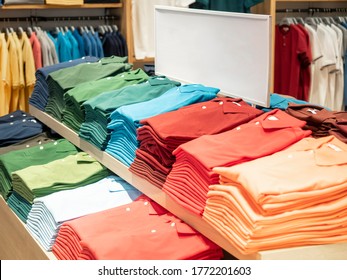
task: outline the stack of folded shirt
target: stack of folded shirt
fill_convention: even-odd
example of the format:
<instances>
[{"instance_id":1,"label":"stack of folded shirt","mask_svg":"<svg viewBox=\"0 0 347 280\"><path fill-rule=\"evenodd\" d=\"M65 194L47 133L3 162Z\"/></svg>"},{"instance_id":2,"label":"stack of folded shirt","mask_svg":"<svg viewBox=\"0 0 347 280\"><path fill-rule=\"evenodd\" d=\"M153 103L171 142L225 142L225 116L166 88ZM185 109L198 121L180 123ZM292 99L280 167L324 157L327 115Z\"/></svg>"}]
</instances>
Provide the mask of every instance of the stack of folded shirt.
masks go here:
<instances>
[{"instance_id":1,"label":"stack of folded shirt","mask_svg":"<svg viewBox=\"0 0 347 280\"><path fill-rule=\"evenodd\" d=\"M82 217L74 220L65 222L60 228L56 241L52 248L52 251L58 259L97 259L109 260L113 259L122 260L163 260L167 259L176 260L188 259L187 260L221 259L223 255L221 248L157 204L142 195L138 200L131 203L104 211Z\"/></svg>"},{"instance_id":2,"label":"stack of folded shirt","mask_svg":"<svg viewBox=\"0 0 347 280\"><path fill-rule=\"evenodd\" d=\"M31 147L48 143L60 138L61 137L56 137L46 132L41 133L33 136L11 145L4 147L0 147L0 155L2 155L9 152L17 150L22 150Z\"/></svg>"},{"instance_id":3,"label":"stack of folded shirt","mask_svg":"<svg viewBox=\"0 0 347 280\"><path fill-rule=\"evenodd\" d=\"M62 112L65 105L64 100L64 93L78 85L84 82L98 80L107 77L116 75L130 70L132 66L124 61L128 59L125 57L114 57L101 58L98 62L80 64L75 66L53 72L48 75L47 80L49 95L47 104L45 110L48 114L60 121L62 120Z\"/></svg>"},{"instance_id":4,"label":"stack of folded shirt","mask_svg":"<svg viewBox=\"0 0 347 280\"><path fill-rule=\"evenodd\" d=\"M143 126L137 130L139 144L134 162L130 165L130 171L148 180L157 187L161 188L174 163L175 158L172 152L180 145L203 135L215 134L230 130L237 126L249 121L263 113L261 110L253 108L241 99L229 98L216 98L209 101L195 104L183 107L175 111L162 114L140 121Z\"/></svg>"},{"instance_id":5,"label":"stack of folded shirt","mask_svg":"<svg viewBox=\"0 0 347 280\"><path fill-rule=\"evenodd\" d=\"M12 192L12 182L11 173L26 168L30 166L43 165L55 160L61 159L69 155L77 154L78 152L77 148L66 139L60 139L55 141L50 140L47 142L42 142L37 145L19 150L11 151L0 156L0 192L6 200Z\"/></svg>"},{"instance_id":6,"label":"stack of folded shirt","mask_svg":"<svg viewBox=\"0 0 347 280\"><path fill-rule=\"evenodd\" d=\"M202 218L209 223L243 254L247 254L259 251L300 246L328 244L347 241L347 145L333 136L321 138L305 138L286 149L272 155L230 167L217 167L213 170L220 175L220 185L210 185L207 202Z\"/></svg>"},{"instance_id":7,"label":"stack of folded shirt","mask_svg":"<svg viewBox=\"0 0 347 280\"><path fill-rule=\"evenodd\" d=\"M287 109L290 103L295 104L310 104L306 101L300 100L293 97L281 95L273 93L271 94L270 95L270 103L269 107L263 107L259 106L257 107L265 112L268 112L274 109L278 109L285 110Z\"/></svg>"},{"instance_id":8,"label":"stack of folded shirt","mask_svg":"<svg viewBox=\"0 0 347 280\"><path fill-rule=\"evenodd\" d=\"M85 112L85 122L82 123L79 133L80 137L93 144L102 150L105 150L110 137L110 133L107 128L110 114L118 108L122 106L147 101L160 96L167 91L172 88L180 85L180 83L161 76L150 77L147 82L126 87L113 91L104 93L83 103L83 105Z\"/></svg>"},{"instance_id":9,"label":"stack of folded shirt","mask_svg":"<svg viewBox=\"0 0 347 280\"><path fill-rule=\"evenodd\" d=\"M47 163L43 165L32 166L13 172L12 177L13 190L25 200L29 204L33 204L34 198L45 196L55 192L70 189L72 189L90 184L100 180L110 175L110 171L109 171L93 158L85 152L80 152L74 155L70 155L64 158ZM26 221L29 212L25 212L22 218ZM10 208L16 207L16 203L11 203Z\"/></svg>"},{"instance_id":10,"label":"stack of folded shirt","mask_svg":"<svg viewBox=\"0 0 347 280\"><path fill-rule=\"evenodd\" d=\"M35 74L36 78L35 86L31 96L29 100L29 104L43 111L44 111L47 104L49 93L48 85L46 80L49 74L53 72L58 70L67 68L83 63L91 62L95 62L99 60L99 58L93 57L86 57L78 59L43 67L38 69Z\"/></svg>"},{"instance_id":11,"label":"stack of folded shirt","mask_svg":"<svg viewBox=\"0 0 347 280\"><path fill-rule=\"evenodd\" d=\"M311 132L302 129L306 122L297 119L278 109L276 109L260 116L245 124L243 124L232 130L223 133L212 135L205 135L181 145L173 152L176 160L163 186L163 191L172 197L176 201L187 209L201 216L206 203L208 188L210 185L217 184L219 180L218 175L212 171L214 167L232 166L244 162L269 155L282 150L305 137L309 136Z\"/></svg>"},{"instance_id":12,"label":"stack of folded shirt","mask_svg":"<svg viewBox=\"0 0 347 280\"><path fill-rule=\"evenodd\" d=\"M105 151L121 161L123 163L128 166L134 161L135 156L135 152L138 147L138 143L137 139L136 130L140 125L140 120L148 118L166 112L172 111L191 104L207 101L213 99L220 90L216 88L207 87L197 84L193 84L189 85L183 85L177 88L172 88L159 97L153 99L148 101L120 107L110 115L110 122L107 127L111 133L111 136Z\"/></svg>"},{"instance_id":13,"label":"stack of folded shirt","mask_svg":"<svg viewBox=\"0 0 347 280\"><path fill-rule=\"evenodd\" d=\"M308 104L304 105L292 104L291 102L285 112L299 119L306 121L307 123L306 129L312 130L312 136L317 138L332 135L336 136L337 138L347 144L347 112L339 111L330 111L320 106Z\"/></svg>"},{"instance_id":14,"label":"stack of folded shirt","mask_svg":"<svg viewBox=\"0 0 347 280\"><path fill-rule=\"evenodd\" d=\"M87 215L130 203L138 198L142 193L133 187L118 176L111 175L95 183L82 187L71 190L61 191L39 198L35 198L27 220L27 228L31 234L35 237L45 250L50 251L54 243L60 227L63 222Z\"/></svg>"},{"instance_id":15,"label":"stack of folded shirt","mask_svg":"<svg viewBox=\"0 0 347 280\"><path fill-rule=\"evenodd\" d=\"M20 110L18 110L8 114L0 117L0 147L5 147L17 143L26 139L37 135L43 132L44 127L43 127L42 123L37 120L31 115Z\"/></svg>"},{"instance_id":16,"label":"stack of folded shirt","mask_svg":"<svg viewBox=\"0 0 347 280\"><path fill-rule=\"evenodd\" d=\"M84 122L85 116L82 105L84 102L101 94L101 93L119 89L129 85L141 83L147 81L148 75L141 69L137 69L129 72L121 73L113 77L109 77L95 81L89 81L78 85L64 94L64 98L65 106L63 112L63 123L77 132L78 132L83 122Z\"/></svg>"}]
</instances>

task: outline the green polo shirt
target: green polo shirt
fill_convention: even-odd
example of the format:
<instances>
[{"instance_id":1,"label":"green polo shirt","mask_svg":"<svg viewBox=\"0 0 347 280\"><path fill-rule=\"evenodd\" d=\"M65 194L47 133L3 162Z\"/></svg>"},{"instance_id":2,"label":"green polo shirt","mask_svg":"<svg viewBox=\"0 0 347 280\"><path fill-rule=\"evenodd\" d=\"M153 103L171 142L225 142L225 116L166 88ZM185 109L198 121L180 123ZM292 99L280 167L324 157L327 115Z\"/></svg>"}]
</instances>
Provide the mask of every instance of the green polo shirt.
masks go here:
<instances>
[{"instance_id":1,"label":"green polo shirt","mask_svg":"<svg viewBox=\"0 0 347 280\"><path fill-rule=\"evenodd\" d=\"M90 81L80 84L68 91L64 95L65 107L63 111L63 123L77 132L79 130L85 116L82 104L86 101L98 96L104 92L107 92L119 89L130 85L142 83L148 80L148 75L141 69L138 69L127 72L121 73L113 77L109 77L105 78L95 81Z\"/></svg>"},{"instance_id":2,"label":"green polo shirt","mask_svg":"<svg viewBox=\"0 0 347 280\"><path fill-rule=\"evenodd\" d=\"M85 63L53 72L48 75L47 80L49 95L47 104L45 110L48 114L61 121L62 117L62 112L65 106L64 99L64 93L82 83L89 81L93 81L97 80L131 70L132 65L121 61L127 59L113 56L106 58L102 58L97 62Z\"/></svg>"},{"instance_id":3,"label":"green polo shirt","mask_svg":"<svg viewBox=\"0 0 347 280\"><path fill-rule=\"evenodd\" d=\"M32 204L35 197L41 197L58 191L71 189L93 183L102 179L111 174L111 172L88 154L84 152L80 152L74 155L70 155L64 158L53 161L43 165L31 166L12 173L13 188L16 193Z\"/></svg>"},{"instance_id":4,"label":"green polo shirt","mask_svg":"<svg viewBox=\"0 0 347 280\"><path fill-rule=\"evenodd\" d=\"M147 82L139 84L128 86L118 90L104 93L83 103L83 105L85 112L85 120L81 126L79 133L81 137L97 146L98 147L103 150L105 149L110 135L107 129L108 120L111 113L118 108L122 106L147 101L160 96L170 89L180 85L180 83L161 76L150 77Z\"/></svg>"},{"instance_id":5,"label":"green polo shirt","mask_svg":"<svg viewBox=\"0 0 347 280\"><path fill-rule=\"evenodd\" d=\"M9 152L2 155L0 155L0 192L6 200L12 191L12 182L11 173L31 166L41 165L46 164L51 161L57 160L65 157L69 155L73 155L78 153L78 149L71 143L65 139L58 139L60 140L52 141L47 143Z\"/></svg>"}]
</instances>

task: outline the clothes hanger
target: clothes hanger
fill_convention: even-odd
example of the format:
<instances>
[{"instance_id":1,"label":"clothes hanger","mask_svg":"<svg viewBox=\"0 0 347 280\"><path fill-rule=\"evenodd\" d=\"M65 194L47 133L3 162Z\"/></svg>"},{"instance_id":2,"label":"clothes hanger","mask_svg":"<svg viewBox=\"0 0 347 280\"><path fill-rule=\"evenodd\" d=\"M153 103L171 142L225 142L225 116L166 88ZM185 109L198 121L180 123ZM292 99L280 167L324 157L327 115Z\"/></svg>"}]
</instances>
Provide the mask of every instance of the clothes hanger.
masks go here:
<instances>
[{"instance_id":1,"label":"clothes hanger","mask_svg":"<svg viewBox=\"0 0 347 280\"><path fill-rule=\"evenodd\" d=\"M98 28L98 32L103 35L106 33L104 27L101 25L99 25Z\"/></svg>"},{"instance_id":2,"label":"clothes hanger","mask_svg":"<svg viewBox=\"0 0 347 280\"><path fill-rule=\"evenodd\" d=\"M94 35L95 34L95 30L94 30L93 26L89 26L89 28L90 32Z\"/></svg>"},{"instance_id":3,"label":"clothes hanger","mask_svg":"<svg viewBox=\"0 0 347 280\"><path fill-rule=\"evenodd\" d=\"M114 31L118 32L117 31L119 30L117 25L112 25L113 32Z\"/></svg>"},{"instance_id":4,"label":"clothes hanger","mask_svg":"<svg viewBox=\"0 0 347 280\"><path fill-rule=\"evenodd\" d=\"M19 26L17 29L17 34L20 38L22 36L24 32L23 28Z\"/></svg>"},{"instance_id":5,"label":"clothes hanger","mask_svg":"<svg viewBox=\"0 0 347 280\"><path fill-rule=\"evenodd\" d=\"M289 17L283 17L280 22L279 25L280 26L291 26L289 25L294 24L293 19Z\"/></svg>"},{"instance_id":6,"label":"clothes hanger","mask_svg":"<svg viewBox=\"0 0 347 280\"><path fill-rule=\"evenodd\" d=\"M33 32L32 28L29 26L28 26L26 30L27 32L28 37L30 38Z\"/></svg>"},{"instance_id":7,"label":"clothes hanger","mask_svg":"<svg viewBox=\"0 0 347 280\"><path fill-rule=\"evenodd\" d=\"M304 19L301 17L297 17L296 19L298 23L299 24L304 25L305 23Z\"/></svg>"},{"instance_id":8,"label":"clothes hanger","mask_svg":"<svg viewBox=\"0 0 347 280\"><path fill-rule=\"evenodd\" d=\"M331 25L330 18L328 17L323 17L321 18L323 22L323 23L327 25Z\"/></svg>"}]
</instances>

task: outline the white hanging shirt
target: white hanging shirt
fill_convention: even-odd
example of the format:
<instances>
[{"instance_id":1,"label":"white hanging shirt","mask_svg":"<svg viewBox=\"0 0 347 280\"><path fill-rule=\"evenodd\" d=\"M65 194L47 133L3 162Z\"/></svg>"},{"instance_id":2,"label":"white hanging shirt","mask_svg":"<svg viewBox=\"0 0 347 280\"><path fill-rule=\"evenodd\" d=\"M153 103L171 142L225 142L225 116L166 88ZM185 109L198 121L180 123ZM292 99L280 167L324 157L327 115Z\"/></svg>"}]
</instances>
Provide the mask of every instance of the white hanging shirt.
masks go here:
<instances>
[{"instance_id":1,"label":"white hanging shirt","mask_svg":"<svg viewBox=\"0 0 347 280\"><path fill-rule=\"evenodd\" d=\"M171 6L182 7L188 7L192 3L196 1L188 0L132 0L132 24L133 32L134 48L135 58L138 59L150 58L155 56L155 48L154 25L154 17L155 5Z\"/></svg>"}]
</instances>

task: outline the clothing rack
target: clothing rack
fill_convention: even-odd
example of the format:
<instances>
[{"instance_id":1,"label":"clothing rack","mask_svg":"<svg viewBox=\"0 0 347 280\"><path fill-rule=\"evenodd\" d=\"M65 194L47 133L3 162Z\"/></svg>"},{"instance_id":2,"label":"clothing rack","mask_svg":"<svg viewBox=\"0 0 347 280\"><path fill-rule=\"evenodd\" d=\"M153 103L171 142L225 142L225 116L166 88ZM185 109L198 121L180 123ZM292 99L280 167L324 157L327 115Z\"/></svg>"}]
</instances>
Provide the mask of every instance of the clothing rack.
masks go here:
<instances>
[{"instance_id":1,"label":"clothing rack","mask_svg":"<svg viewBox=\"0 0 347 280\"><path fill-rule=\"evenodd\" d=\"M3 22L3 23L12 22L30 22L32 25L38 22L45 22L52 21L56 22L65 21L88 21L92 20L97 21L104 21L106 24L109 20L113 21L119 19L119 17L114 15L108 15L106 16L88 16L60 17L55 17L57 16L51 17L34 16L24 17L15 17L1 18L0 23Z\"/></svg>"},{"instance_id":2,"label":"clothing rack","mask_svg":"<svg viewBox=\"0 0 347 280\"><path fill-rule=\"evenodd\" d=\"M312 15L316 13L347 13L347 8L314 8L300 9L302 8L294 9L290 9L286 8L288 9L276 9L276 13L307 13L311 15Z\"/></svg>"}]
</instances>

